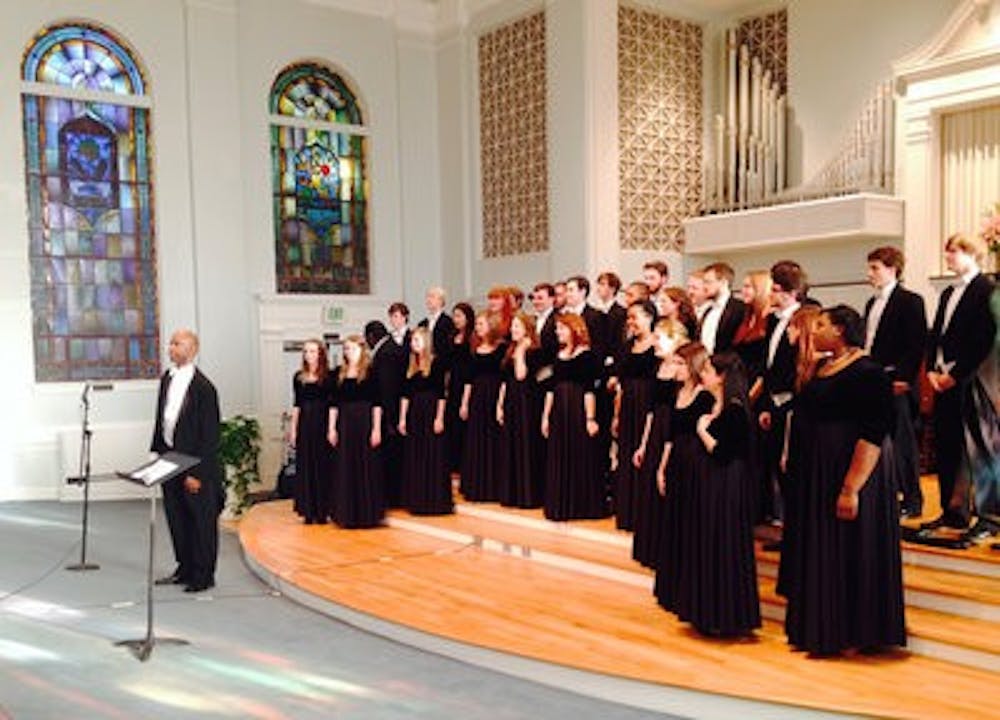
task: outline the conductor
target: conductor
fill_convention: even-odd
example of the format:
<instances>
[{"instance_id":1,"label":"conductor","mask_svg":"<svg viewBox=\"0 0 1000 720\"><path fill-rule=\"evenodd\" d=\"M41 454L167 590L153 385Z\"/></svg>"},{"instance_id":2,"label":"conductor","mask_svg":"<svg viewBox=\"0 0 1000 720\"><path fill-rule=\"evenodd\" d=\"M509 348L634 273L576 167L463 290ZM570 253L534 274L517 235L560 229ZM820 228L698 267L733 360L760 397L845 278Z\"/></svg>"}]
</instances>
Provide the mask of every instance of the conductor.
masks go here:
<instances>
[{"instance_id":1,"label":"conductor","mask_svg":"<svg viewBox=\"0 0 1000 720\"><path fill-rule=\"evenodd\" d=\"M199 457L202 461L185 476L171 479L163 484L164 507L177 564L173 574L155 580L157 584L184 584L186 592L201 592L213 587L218 550L218 517L223 505L222 469L218 459L220 432L220 416L217 392L212 383L193 363L199 348L198 336L188 328L174 331L169 344L169 357L172 365L161 379L151 450L160 454L172 450Z\"/></svg>"}]
</instances>

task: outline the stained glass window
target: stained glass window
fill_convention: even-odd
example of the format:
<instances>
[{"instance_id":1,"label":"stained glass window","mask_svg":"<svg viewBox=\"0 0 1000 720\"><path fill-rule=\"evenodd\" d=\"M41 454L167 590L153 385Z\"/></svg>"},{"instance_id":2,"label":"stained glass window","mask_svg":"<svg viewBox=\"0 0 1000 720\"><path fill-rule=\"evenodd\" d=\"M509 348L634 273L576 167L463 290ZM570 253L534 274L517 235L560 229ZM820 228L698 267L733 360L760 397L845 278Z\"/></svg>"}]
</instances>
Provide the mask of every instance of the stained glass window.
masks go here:
<instances>
[{"instance_id":1,"label":"stained glass window","mask_svg":"<svg viewBox=\"0 0 1000 720\"><path fill-rule=\"evenodd\" d=\"M316 64L294 65L282 72L274 83L270 97L273 206L275 226L277 291L283 293L369 294L368 218L367 135L357 97L339 76Z\"/></svg>"},{"instance_id":2,"label":"stained glass window","mask_svg":"<svg viewBox=\"0 0 1000 720\"><path fill-rule=\"evenodd\" d=\"M43 30L26 52L22 68L25 87L23 98L32 312L36 378L39 382L90 379L156 378L160 369L156 257L153 226L149 136L149 105L142 73L122 44L103 30L81 25L66 25Z\"/></svg>"}]
</instances>

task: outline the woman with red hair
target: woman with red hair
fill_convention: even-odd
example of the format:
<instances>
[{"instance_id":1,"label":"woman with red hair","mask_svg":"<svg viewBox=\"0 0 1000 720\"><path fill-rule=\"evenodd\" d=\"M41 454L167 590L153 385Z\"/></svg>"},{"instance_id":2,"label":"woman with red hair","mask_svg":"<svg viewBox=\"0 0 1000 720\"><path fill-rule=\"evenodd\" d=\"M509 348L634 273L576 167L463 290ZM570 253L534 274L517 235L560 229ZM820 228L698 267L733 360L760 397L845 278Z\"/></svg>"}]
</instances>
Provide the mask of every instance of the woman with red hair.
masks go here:
<instances>
[{"instance_id":1,"label":"woman with red hair","mask_svg":"<svg viewBox=\"0 0 1000 720\"><path fill-rule=\"evenodd\" d=\"M606 517L608 513L605 483L601 467L595 392L600 381L602 368L597 357L590 349L590 339L584 320L576 314L564 314L557 317L556 333L560 348L553 370L551 385L545 397L542 419L542 434L548 439L544 512L549 520L563 520Z\"/></svg>"}]
</instances>

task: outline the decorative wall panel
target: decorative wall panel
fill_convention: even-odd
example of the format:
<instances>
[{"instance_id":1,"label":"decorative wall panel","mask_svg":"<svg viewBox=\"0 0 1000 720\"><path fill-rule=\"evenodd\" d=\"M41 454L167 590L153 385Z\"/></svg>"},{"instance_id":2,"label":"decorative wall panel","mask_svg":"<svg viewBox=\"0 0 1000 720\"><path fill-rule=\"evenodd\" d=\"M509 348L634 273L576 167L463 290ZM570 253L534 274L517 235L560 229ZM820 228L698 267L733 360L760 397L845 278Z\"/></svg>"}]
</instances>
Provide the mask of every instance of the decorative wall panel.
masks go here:
<instances>
[{"instance_id":1,"label":"decorative wall panel","mask_svg":"<svg viewBox=\"0 0 1000 720\"><path fill-rule=\"evenodd\" d=\"M702 190L702 31L700 26L644 10L620 6L618 16L619 98L620 240L623 249L656 250L680 250L683 245L683 220L699 212Z\"/></svg>"},{"instance_id":2,"label":"decorative wall panel","mask_svg":"<svg viewBox=\"0 0 1000 720\"><path fill-rule=\"evenodd\" d=\"M779 95L787 94L788 72L787 56L788 34L787 9L782 9L773 13L745 19L740 22L737 32L737 44L747 44L751 57L759 57L765 70L770 70L779 88Z\"/></svg>"},{"instance_id":3,"label":"decorative wall panel","mask_svg":"<svg viewBox=\"0 0 1000 720\"><path fill-rule=\"evenodd\" d=\"M480 140L483 252L484 257L499 257L548 250L548 202L547 183L545 14L540 12L503 26L481 36L478 43L480 118Z\"/></svg>"}]
</instances>

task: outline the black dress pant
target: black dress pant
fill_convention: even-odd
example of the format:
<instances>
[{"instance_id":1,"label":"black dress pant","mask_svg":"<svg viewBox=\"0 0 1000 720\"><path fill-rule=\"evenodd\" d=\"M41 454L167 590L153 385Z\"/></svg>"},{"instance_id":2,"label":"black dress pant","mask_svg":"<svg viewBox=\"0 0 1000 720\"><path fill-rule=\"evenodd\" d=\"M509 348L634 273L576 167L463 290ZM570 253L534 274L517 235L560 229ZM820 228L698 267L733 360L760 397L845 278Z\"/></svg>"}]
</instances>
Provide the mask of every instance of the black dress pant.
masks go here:
<instances>
[{"instance_id":1,"label":"black dress pant","mask_svg":"<svg viewBox=\"0 0 1000 720\"><path fill-rule=\"evenodd\" d=\"M177 477L163 484L164 508L178 566L178 574L182 582L189 585L204 586L213 584L218 552L218 517L220 505L220 489L205 481L197 493L188 492L184 487L184 477Z\"/></svg>"},{"instance_id":2,"label":"black dress pant","mask_svg":"<svg viewBox=\"0 0 1000 720\"><path fill-rule=\"evenodd\" d=\"M894 413L894 423L893 444L898 465L895 477L897 485L894 489L902 495L901 506L920 514L923 506L923 498L920 483L920 461L915 420L915 406L913 397L910 393L896 394L893 399Z\"/></svg>"},{"instance_id":3,"label":"black dress pant","mask_svg":"<svg viewBox=\"0 0 1000 720\"><path fill-rule=\"evenodd\" d=\"M963 461L965 450L965 442L962 404L966 389L960 384L935 396L933 416L935 439L936 468L940 493L941 508L945 514L967 524L970 518L970 500L968 495L969 483L967 477L963 482L960 474L967 471L966 465Z\"/></svg>"},{"instance_id":4,"label":"black dress pant","mask_svg":"<svg viewBox=\"0 0 1000 720\"><path fill-rule=\"evenodd\" d=\"M771 424L769 429L763 433L763 461L761 465L762 475L760 519L785 519L787 500L789 492L787 472L782 471L780 462L784 449L787 419L790 403L786 403L779 407L770 406Z\"/></svg>"}]
</instances>

